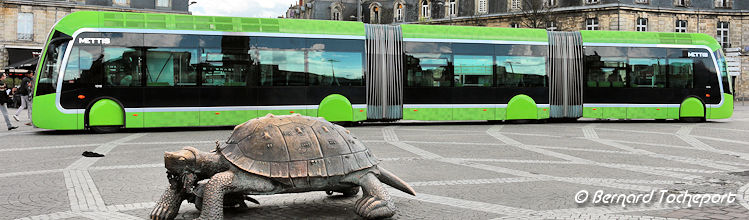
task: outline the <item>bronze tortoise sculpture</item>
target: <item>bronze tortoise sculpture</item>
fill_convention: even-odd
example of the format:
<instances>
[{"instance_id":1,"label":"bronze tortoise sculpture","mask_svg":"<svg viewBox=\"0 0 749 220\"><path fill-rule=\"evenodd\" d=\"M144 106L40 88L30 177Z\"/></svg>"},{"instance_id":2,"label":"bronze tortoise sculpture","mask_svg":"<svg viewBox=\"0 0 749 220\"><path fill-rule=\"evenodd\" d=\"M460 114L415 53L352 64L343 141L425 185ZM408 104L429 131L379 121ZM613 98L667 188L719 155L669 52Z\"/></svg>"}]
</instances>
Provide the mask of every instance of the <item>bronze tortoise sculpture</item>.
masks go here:
<instances>
[{"instance_id":1,"label":"bronze tortoise sculpture","mask_svg":"<svg viewBox=\"0 0 749 220\"><path fill-rule=\"evenodd\" d=\"M335 125L322 119L298 115L279 116L269 115L251 120L235 127L231 137L223 144L217 144L216 150L209 152L202 152L190 146L176 152L165 152L165 165L171 185L156 204L150 215L151 219L172 219L176 217L182 200L192 200L201 211L199 219L223 219L223 206L244 205L244 199L256 202L247 195L266 195L284 193L294 193L314 191L341 192L345 195L356 195L360 186L364 196L355 203L355 212L362 217L369 219L392 217L396 209L382 182L408 194L415 195L414 191L408 184L388 171L378 166L378 160L364 145L341 126Z\"/></svg>"}]
</instances>

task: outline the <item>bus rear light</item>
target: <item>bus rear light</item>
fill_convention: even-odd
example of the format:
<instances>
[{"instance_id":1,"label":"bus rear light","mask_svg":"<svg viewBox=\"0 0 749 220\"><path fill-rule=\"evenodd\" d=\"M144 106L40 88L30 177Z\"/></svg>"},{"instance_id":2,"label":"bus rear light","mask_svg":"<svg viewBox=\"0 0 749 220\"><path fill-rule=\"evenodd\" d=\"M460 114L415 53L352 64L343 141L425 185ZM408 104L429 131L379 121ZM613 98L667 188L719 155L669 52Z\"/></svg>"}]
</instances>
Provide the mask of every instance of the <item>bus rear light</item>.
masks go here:
<instances>
[{"instance_id":1,"label":"bus rear light","mask_svg":"<svg viewBox=\"0 0 749 220\"><path fill-rule=\"evenodd\" d=\"M657 109L656 110L660 111L658 110L662 110L659 108Z\"/></svg>"},{"instance_id":2,"label":"bus rear light","mask_svg":"<svg viewBox=\"0 0 749 220\"><path fill-rule=\"evenodd\" d=\"M543 111L547 111L547 109L543 109Z\"/></svg>"},{"instance_id":3,"label":"bus rear light","mask_svg":"<svg viewBox=\"0 0 749 220\"><path fill-rule=\"evenodd\" d=\"M220 112L215 112L215 115L220 115Z\"/></svg>"},{"instance_id":4,"label":"bus rear light","mask_svg":"<svg viewBox=\"0 0 749 220\"><path fill-rule=\"evenodd\" d=\"M594 111L598 109L594 108L591 110L595 110Z\"/></svg>"},{"instance_id":5,"label":"bus rear light","mask_svg":"<svg viewBox=\"0 0 749 220\"><path fill-rule=\"evenodd\" d=\"M419 110L417 109L412 110L415 112L416 112Z\"/></svg>"},{"instance_id":6,"label":"bus rear light","mask_svg":"<svg viewBox=\"0 0 749 220\"><path fill-rule=\"evenodd\" d=\"M293 114L294 112L295 111L291 111L289 112Z\"/></svg>"},{"instance_id":7,"label":"bus rear light","mask_svg":"<svg viewBox=\"0 0 749 220\"><path fill-rule=\"evenodd\" d=\"M364 112L364 110L360 110L359 112Z\"/></svg>"},{"instance_id":8,"label":"bus rear light","mask_svg":"<svg viewBox=\"0 0 749 220\"><path fill-rule=\"evenodd\" d=\"M137 117L139 115L137 114L133 114L133 116Z\"/></svg>"},{"instance_id":9,"label":"bus rear light","mask_svg":"<svg viewBox=\"0 0 749 220\"><path fill-rule=\"evenodd\" d=\"M487 109L483 109L483 111L487 111Z\"/></svg>"},{"instance_id":10,"label":"bus rear light","mask_svg":"<svg viewBox=\"0 0 749 220\"><path fill-rule=\"evenodd\" d=\"M78 95L77 98L80 99L85 99L85 96L83 95Z\"/></svg>"}]
</instances>

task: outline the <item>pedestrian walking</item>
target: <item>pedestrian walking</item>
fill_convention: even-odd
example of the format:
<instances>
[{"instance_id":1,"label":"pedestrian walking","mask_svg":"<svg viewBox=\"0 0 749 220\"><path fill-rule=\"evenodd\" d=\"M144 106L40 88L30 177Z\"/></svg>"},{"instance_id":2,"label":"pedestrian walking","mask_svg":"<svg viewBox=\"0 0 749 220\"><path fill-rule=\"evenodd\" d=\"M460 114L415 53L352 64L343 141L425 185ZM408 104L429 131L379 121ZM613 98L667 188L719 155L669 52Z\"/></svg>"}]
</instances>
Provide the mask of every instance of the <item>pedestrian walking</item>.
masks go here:
<instances>
[{"instance_id":1,"label":"pedestrian walking","mask_svg":"<svg viewBox=\"0 0 749 220\"><path fill-rule=\"evenodd\" d=\"M9 131L18 128L18 127L12 125L8 115L8 111L6 105L8 103L12 102L12 100L6 91L7 90L6 85L4 81L6 77L5 73L0 73L0 112L2 113L6 123L7 128Z\"/></svg>"},{"instance_id":2,"label":"pedestrian walking","mask_svg":"<svg viewBox=\"0 0 749 220\"><path fill-rule=\"evenodd\" d=\"M31 89L31 81L32 83L31 77L33 77L33 73L27 73L26 77L23 78L19 89L18 92L21 96L21 105L18 109L13 116L13 117L16 121L20 121L19 117L18 117L21 112L25 109L27 109L27 114L29 119L31 119L31 105L29 97L30 97ZM31 125L31 123L26 123L26 125Z\"/></svg>"}]
</instances>

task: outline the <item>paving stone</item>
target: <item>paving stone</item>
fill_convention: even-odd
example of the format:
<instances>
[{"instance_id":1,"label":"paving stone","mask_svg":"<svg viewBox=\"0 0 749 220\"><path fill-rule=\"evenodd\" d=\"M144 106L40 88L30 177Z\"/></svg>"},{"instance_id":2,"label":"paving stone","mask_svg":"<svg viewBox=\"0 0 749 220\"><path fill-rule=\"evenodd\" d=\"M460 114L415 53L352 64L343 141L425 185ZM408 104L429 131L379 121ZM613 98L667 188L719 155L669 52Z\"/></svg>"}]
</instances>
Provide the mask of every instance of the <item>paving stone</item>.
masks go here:
<instances>
[{"instance_id":1,"label":"paving stone","mask_svg":"<svg viewBox=\"0 0 749 220\"><path fill-rule=\"evenodd\" d=\"M57 212L66 211L70 208L66 189L62 173L50 173L52 174L25 176L0 178L0 218L5 219L11 219Z\"/></svg>"},{"instance_id":2,"label":"paving stone","mask_svg":"<svg viewBox=\"0 0 749 220\"><path fill-rule=\"evenodd\" d=\"M603 178L619 179L626 180L640 179L641 180L679 180L679 179L630 171L623 170L612 168L581 164L535 164L513 163L489 162L480 162L486 164L524 171L539 174L563 177Z\"/></svg>"},{"instance_id":3,"label":"paving stone","mask_svg":"<svg viewBox=\"0 0 749 220\"><path fill-rule=\"evenodd\" d=\"M0 173L13 173L44 170L59 169L66 167L75 161L83 157L82 154L85 151L90 151L96 148L93 145L88 147L53 149L32 150L24 151L18 151L0 152L0 161L2 161L2 166L0 166ZM42 163L38 162L40 161L45 161Z\"/></svg>"},{"instance_id":4,"label":"paving stone","mask_svg":"<svg viewBox=\"0 0 749 220\"><path fill-rule=\"evenodd\" d=\"M461 180L500 178L516 177L515 176L482 170L475 169L463 166L456 166L453 164L429 160L399 160L395 161L384 161L381 166L385 167L390 171L399 175L406 181L410 182L423 181L438 181Z\"/></svg>"},{"instance_id":5,"label":"paving stone","mask_svg":"<svg viewBox=\"0 0 749 220\"><path fill-rule=\"evenodd\" d=\"M163 192L168 187L168 181L166 177L166 169L162 168L137 168L133 169L105 170L90 170L91 176L99 189L102 197L106 205L127 204L158 200Z\"/></svg>"},{"instance_id":6,"label":"paving stone","mask_svg":"<svg viewBox=\"0 0 749 220\"><path fill-rule=\"evenodd\" d=\"M440 144L432 144L410 143L412 145L444 157L467 158L482 158L505 159L528 160L540 160L563 161L560 159L533 152L528 151L494 141L496 145L476 145L472 146L468 145Z\"/></svg>"}]
</instances>

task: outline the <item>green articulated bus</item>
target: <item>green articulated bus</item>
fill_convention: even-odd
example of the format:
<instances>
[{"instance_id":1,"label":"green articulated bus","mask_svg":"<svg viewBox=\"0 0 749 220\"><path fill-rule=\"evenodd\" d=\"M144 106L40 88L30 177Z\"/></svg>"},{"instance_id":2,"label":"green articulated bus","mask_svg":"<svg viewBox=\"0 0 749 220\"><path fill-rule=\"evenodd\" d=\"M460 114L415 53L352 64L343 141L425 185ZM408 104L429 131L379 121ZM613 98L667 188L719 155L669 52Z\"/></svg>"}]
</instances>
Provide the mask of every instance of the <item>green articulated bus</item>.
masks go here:
<instances>
[{"instance_id":1,"label":"green articulated bus","mask_svg":"<svg viewBox=\"0 0 749 220\"><path fill-rule=\"evenodd\" d=\"M80 11L64 17L53 27L38 67L33 104L33 123L40 128L60 130L94 129L100 131L110 131L122 128L207 126L235 125L270 113L281 115L297 113L342 122L410 120L519 120L596 118L609 119L679 119L695 121L729 118L733 112L732 84L726 73L725 60L718 42L706 34L602 31L554 32L537 29L525 29L404 24L396 26L337 21L251 18Z\"/></svg>"}]
</instances>

